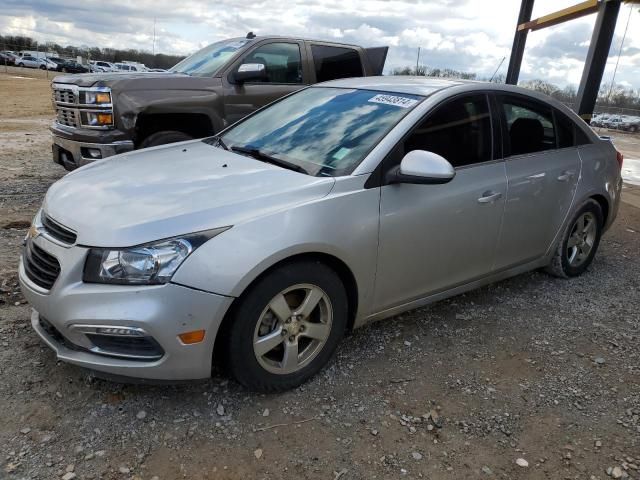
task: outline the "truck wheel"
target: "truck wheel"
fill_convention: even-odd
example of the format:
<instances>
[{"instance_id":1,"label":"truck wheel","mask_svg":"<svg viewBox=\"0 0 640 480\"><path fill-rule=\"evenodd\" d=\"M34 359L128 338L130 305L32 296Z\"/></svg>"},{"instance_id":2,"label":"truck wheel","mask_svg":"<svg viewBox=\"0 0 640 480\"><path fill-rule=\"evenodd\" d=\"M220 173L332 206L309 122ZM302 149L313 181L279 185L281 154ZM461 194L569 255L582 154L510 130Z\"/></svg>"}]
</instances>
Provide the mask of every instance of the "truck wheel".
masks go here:
<instances>
[{"instance_id":1,"label":"truck wheel","mask_svg":"<svg viewBox=\"0 0 640 480\"><path fill-rule=\"evenodd\" d=\"M160 131L148 136L140 145L140 148L145 148L167 144L179 142L193 139L193 137L183 132L177 131Z\"/></svg>"}]
</instances>

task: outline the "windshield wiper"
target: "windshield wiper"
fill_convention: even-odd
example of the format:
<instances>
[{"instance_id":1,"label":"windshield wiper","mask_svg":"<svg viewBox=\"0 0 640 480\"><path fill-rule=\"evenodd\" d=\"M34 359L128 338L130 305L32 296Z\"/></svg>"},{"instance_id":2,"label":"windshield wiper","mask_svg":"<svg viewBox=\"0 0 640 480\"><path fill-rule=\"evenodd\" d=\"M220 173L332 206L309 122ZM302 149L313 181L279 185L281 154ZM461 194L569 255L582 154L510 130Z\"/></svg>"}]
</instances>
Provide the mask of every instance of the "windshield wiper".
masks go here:
<instances>
[{"instance_id":1,"label":"windshield wiper","mask_svg":"<svg viewBox=\"0 0 640 480\"><path fill-rule=\"evenodd\" d=\"M259 160L301 173L308 174L308 171L299 165L268 155L257 148L236 146L232 146L229 150L248 155L258 160Z\"/></svg>"}]
</instances>

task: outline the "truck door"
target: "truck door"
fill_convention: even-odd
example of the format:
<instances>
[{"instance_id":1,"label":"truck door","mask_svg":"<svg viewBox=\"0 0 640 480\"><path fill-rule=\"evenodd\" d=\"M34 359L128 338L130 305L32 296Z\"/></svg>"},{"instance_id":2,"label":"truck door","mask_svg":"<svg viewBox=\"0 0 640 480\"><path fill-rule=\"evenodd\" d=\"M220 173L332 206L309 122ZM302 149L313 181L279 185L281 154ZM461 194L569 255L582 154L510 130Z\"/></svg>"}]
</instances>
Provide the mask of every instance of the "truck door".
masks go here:
<instances>
[{"instance_id":1,"label":"truck door","mask_svg":"<svg viewBox=\"0 0 640 480\"><path fill-rule=\"evenodd\" d=\"M281 40L263 43L248 51L240 60L236 61L227 74L223 76L225 116L228 125L232 124L256 110L278 99L303 87L309 83L310 72L304 58L304 43L293 40L289 41ZM257 64L265 65L266 76L262 80L250 81L239 84L233 82L233 74L242 64Z\"/></svg>"}]
</instances>

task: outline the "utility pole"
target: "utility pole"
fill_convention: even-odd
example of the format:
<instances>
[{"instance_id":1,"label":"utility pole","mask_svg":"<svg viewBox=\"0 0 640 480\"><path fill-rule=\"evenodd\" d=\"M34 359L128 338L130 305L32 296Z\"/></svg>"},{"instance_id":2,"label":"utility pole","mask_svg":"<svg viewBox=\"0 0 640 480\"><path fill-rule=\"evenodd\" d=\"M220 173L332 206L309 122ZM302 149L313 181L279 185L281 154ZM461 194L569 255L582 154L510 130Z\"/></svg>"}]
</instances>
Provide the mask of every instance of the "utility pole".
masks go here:
<instances>
[{"instance_id":1,"label":"utility pole","mask_svg":"<svg viewBox=\"0 0 640 480\"><path fill-rule=\"evenodd\" d=\"M416 64L416 68L415 73L417 77L419 75L418 70L419 66L420 52L421 48L419 46L418 48Z\"/></svg>"},{"instance_id":2,"label":"utility pole","mask_svg":"<svg viewBox=\"0 0 640 480\"><path fill-rule=\"evenodd\" d=\"M153 30L153 43L152 50L154 58L154 67L155 65L155 48L156 30L156 17L154 17Z\"/></svg>"}]
</instances>

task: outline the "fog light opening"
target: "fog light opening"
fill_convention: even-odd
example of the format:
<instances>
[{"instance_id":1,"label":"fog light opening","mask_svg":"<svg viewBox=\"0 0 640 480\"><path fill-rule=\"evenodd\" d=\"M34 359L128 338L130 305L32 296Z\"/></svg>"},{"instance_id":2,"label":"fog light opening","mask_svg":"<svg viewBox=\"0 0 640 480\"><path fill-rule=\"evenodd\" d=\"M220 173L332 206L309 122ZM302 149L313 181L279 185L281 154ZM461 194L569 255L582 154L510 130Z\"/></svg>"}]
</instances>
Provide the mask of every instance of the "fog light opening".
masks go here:
<instances>
[{"instance_id":1,"label":"fog light opening","mask_svg":"<svg viewBox=\"0 0 640 480\"><path fill-rule=\"evenodd\" d=\"M100 149L92 148L82 148L82 156L86 158L96 159L100 159L102 158L102 154Z\"/></svg>"},{"instance_id":2,"label":"fog light opening","mask_svg":"<svg viewBox=\"0 0 640 480\"><path fill-rule=\"evenodd\" d=\"M192 331L179 334L178 337L182 343L186 345L199 343L203 341L205 337L205 330L195 330L197 331Z\"/></svg>"}]
</instances>

